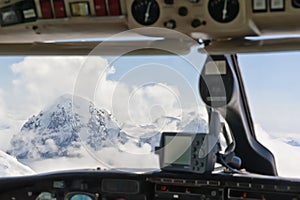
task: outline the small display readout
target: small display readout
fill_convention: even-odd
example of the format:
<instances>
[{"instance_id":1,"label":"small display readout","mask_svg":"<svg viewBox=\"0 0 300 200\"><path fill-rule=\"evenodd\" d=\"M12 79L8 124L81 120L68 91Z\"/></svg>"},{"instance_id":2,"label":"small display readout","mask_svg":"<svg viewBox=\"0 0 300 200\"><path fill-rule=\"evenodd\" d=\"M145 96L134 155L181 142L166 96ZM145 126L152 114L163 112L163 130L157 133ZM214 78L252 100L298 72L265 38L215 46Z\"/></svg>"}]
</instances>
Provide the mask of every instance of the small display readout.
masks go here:
<instances>
[{"instance_id":1,"label":"small display readout","mask_svg":"<svg viewBox=\"0 0 300 200\"><path fill-rule=\"evenodd\" d=\"M191 149L192 137L190 136L165 136L164 159L164 163L168 164L183 165L190 165L191 163Z\"/></svg>"}]
</instances>

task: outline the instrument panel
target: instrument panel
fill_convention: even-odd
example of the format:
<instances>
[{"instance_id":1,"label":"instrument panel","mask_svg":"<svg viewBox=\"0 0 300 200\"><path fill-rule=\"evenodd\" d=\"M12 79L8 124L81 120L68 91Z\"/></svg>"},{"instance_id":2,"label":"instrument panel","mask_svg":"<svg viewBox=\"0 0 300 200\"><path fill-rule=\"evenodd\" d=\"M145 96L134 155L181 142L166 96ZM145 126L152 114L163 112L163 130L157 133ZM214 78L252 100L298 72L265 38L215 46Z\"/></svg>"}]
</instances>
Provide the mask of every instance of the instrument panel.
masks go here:
<instances>
[{"instance_id":1,"label":"instrument panel","mask_svg":"<svg viewBox=\"0 0 300 200\"><path fill-rule=\"evenodd\" d=\"M162 27L176 30L196 37L207 38L229 38L249 36L272 34L298 33L298 27L297 20L300 16L300 0L294 0L242 0L154 0L127 0L127 6L128 24L129 28L135 28L149 26ZM138 8L140 12L135 12Z\"/></svg>"},{"instance_id":2,"label":"instrument panel","mask_svg":"<svg viewBox=\"0 0 300 200\"><path fill-rule=\"evenodd\" d=\"M118 33L125 30L143 27L163 27L181 32L196 38L224 41L234 38L243 38L247 36L282 35L299 35L300 33L298 22L300 15L300 0L30 0L26 1L22 0L6 0L0 2L0 33L4 36L0 38L0 42L15 41L31 42L52 40L58 37L62 40L71 39L77 34L85 38L104 37ZM148 32L147 35L154 36L164 36L157 32ZM52 38L51 35L58 34ZM64 36L60 33L66 33Z\"/></svg>"},{"instance_id":3,"label":"instrument panel","mask_svg":"<svg viewBox=\"0 0 300 200\"><path fill-rule=\"evenodd\" d=\"M300 199L300 181L293 179L286 179L275 177L252 175L225 174L225 173L207 175L203 175L187 173L165 173L159 172L143 174L134 174L115 171L72 171L67 172L30 176L32 177L22 177L0 178L0 199L17 200L83 200L164 200L168 199L179 200L230 200L241 199L264 200L268 199L277 200L296 200Z\"/></svg>"}]
</instances>

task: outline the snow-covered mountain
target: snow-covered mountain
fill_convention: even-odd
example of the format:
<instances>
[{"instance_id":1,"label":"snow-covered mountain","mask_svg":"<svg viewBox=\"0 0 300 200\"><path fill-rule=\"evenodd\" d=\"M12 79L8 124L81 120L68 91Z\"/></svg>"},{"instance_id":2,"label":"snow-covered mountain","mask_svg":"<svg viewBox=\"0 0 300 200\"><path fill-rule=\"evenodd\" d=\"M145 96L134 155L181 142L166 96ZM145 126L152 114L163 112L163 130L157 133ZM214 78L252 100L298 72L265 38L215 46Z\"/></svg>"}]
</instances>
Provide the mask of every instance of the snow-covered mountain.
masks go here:
<instances>
[{"instance_id":1,"label":"snow-covered mountain","mask_svg":"<svg viewBox=\"0 0 300 200\"><path fill-rule=\"evenodd\" d=\"M7 154L2 151L0 151L0 177L13 176L31 175L36 173L33 170L17 161L17 159Z\"/></svg>"},{"instance_id":2,"label":"snow-covered mountain","mask_svg":"<svg viewBox=\"0 0 300 200\"><path fill-rule=\"evenodd\" d=\"M168 131L207 132L207 124L203 117L195 112L186 113L182 118L163 116L157 120L150 126L133 127L133 131L138 131L144 134L138 138L133 138L120 129L116 121L110 113L103 109L96 108L93 103L85 99L68 95L63 95L57 99L54 103L42 111L37 115L32 117L24 124L19 133L15 134L11 141L11 149L7 152L19 159L24 160L35 160L62 157L81 157L80 149L83 147L95 151L99 151L106 147L115 147L122 146L130 140L131 145L133 143L138 147L142 147L145 143L150 144L152 152L159 143L160 137L160 130L156 127L160 127L163 122L164 130Z\"/></svg>"},{"instance_id":3,"label":"snow-covered mountain","mask_svg":"<svg viewBox=\"0 0 300 200\"><path fill-rule=\"evenodd\" d=\"M96 150L112 144L117 140L120 142L125 142L126 138L122 134L117 124L108 112L104 110L98 109L90 102L79 97L74 97L70 95L63 95L56 100L52 105L42 111L37 115L30 118L22 127L20 133L17 134L12 138L11 143L12 148L7 152L10 154L17 157L19 159L34 159L60 157L71 157L80 156L79 149L82 145L87 145Z\"/></svg>"}]
</instances>

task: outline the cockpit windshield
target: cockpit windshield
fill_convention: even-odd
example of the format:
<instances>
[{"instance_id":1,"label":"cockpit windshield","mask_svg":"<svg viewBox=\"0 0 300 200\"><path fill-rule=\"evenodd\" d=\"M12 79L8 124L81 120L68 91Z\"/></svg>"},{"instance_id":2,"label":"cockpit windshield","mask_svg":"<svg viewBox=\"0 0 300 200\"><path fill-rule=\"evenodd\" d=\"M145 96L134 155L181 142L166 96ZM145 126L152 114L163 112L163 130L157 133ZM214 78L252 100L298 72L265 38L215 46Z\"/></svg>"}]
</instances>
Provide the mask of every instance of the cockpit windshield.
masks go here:
<instances>
[{"instance_id":1,"label":"cockpit windshield","mask_svg":"<svg viewBox=\"0 0 300 200\"><path fill-rule=\"evenodd\" d=\"M87 56L0 56L2 65L0 69L0 114L1 159L3 160L1 167L1 176L12 176L64 170L89 168L116 169L137 172L151 171L160 168L159 159L154 150L159 145L162 132L209 133L209 117L207 107L199 95L199 77L201 72L212 73L203 68L209 56L199 50L202 46L194 46L189 53L183 54L167 53L147 54L136 51L118 55L97 55L93 53ZM300 144L297 122L298 116L297 102L298 88L297 84L298 76L297 63L299 52L239 54L238 58L254 122L257 140L271 150L274 155L280 176L298 177L297 157ZM216 61L219 73L227 73L221 61Z\"/></svg>"},{"instance_id":2,"label":"cockpit windshield","mask_svg":"<svg viewBox=\"0 0 300 200\"><path fill-rule=\"evenodd\" d=\"M162 55L126 55L47 56L1 57L1 80L0 116L1 148L3 156L9 157L10 162L1 166L1 176L20 175L70 169L96 168L98 167L108 169L115 168L133 171L145 171L159 168L158 156L154 154L154 147L159 145L161 131L203 132L208 133L208 117L206 108L199 95L198 82L201 71L208 55L198 53L198 48L194 48L191 52L185 55L168 54Z\"/></svg>"}]
</instances>

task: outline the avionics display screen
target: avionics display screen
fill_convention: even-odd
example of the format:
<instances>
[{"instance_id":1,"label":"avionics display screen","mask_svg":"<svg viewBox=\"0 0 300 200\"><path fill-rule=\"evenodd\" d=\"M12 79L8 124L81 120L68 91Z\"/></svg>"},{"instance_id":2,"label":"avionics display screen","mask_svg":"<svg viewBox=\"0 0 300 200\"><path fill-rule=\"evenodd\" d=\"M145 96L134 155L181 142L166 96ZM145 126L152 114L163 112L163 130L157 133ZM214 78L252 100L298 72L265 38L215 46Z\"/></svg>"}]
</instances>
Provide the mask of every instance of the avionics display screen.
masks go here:
<instances>
[{"instance_id":1,"label":"avionics display screen","mask_svg":"<svg viewBox=\"0 0 300 200\"><path fill-rule=\"evenodd\" d=\"M166 135L164 139L165 143L164 148L164 163L166 164L185 165L190 165L191 163L191 151L192 137L188 136L168 136Z\"/></svg>"}]
</instances>

